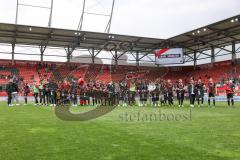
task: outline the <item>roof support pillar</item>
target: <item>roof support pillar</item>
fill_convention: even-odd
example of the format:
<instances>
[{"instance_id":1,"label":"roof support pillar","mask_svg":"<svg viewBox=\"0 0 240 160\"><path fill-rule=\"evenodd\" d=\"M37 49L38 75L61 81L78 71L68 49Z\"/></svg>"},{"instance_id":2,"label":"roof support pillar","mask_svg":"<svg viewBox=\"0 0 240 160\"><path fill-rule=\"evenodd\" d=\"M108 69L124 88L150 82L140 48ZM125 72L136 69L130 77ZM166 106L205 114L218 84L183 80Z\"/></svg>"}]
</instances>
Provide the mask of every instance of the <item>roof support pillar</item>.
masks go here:
<instances>
[{"instance_id":1,"label":"roof support pillar","mask_svg":"<svg viewBox=\"0 0 240 160\"><path fill-rule=\"evenodd\" d=\"M43 53L41 53L40 57L40 61L43 62Z\"/></svg>"},{"instance_id":2,"label":"roof support pillar","mask_svg":"<svg viewBox=\"0 0 240 160\"><path fill-rule=\"evenodd\" d=\"M194 51L194 59L193 57L194 65L194 70L198 69L197 68L197 53L198 52Z\"/></svg>"},{"instance_id":3,"label":"roof support pillar","mask_svg":"<svg viewBox=\"0 0 240 160\"><path fill-rule=\"evenodd\" d=\"M136 66L139 66L139 51L137 51L136 54Z\"/></svg>"},{"instance_id":4,"label":"roof support pillar","mask_svg":"<svg viewBox=\"0 0 240 160\"><path fill-rule=\"evenodd\" d=\"M43 61L43 56L47 46L48 42L47 40L45 41L44 41L40 44L39 49L40 47L40 59L42 63Z\"/></svg>"},{"instance_id":5,"label":"roof support pillar","mask_svg":"<svg viewBox=\"0 0 240 160\"><path fill-rule=\"evenodd\" d=\"M67 65L69 65L70 61L70 56L71 58L70 54L67 53Z\"/></svg>"},{"instance_id":6,"label":"roof support pillar","mask_svg":"<svg viewBox=\"0 0 240 160\"><path fill-rule=\"evenodd\" d=\"M92 49L92 55L91 53L92 60L92 64L95 64L95 51L93 47Z\"/></svg>"},{"instance_id":7,"label":"roof support pillar","mask_svg":"<svg viewBox=\"0 0 240 160\"><path fill-rule=\"evenodd\" d=\"M214 67L215 59L215 49L212 45L211 47L211 67Z\"/></svg>"},{"instance_id":8,"label":"roof support pillar","mask_svg":"<svg viewBox=\"0 0 240 160\"><path fill-rule=\"evenodd\" d=\"M15 47L15 43L12 43L12 66L14 63L14 59Z\"/></svg>"},{"instance_id":9,"label":"roof support pillar","mask_svg":"<svg viewBox=\"0 0 240 160\"><path fill-rule=\"evenodd\" d=\"M67 59L67 65L71 64L70 63L70 61L72 54L76 47L75 45L68 45L66 49L65 47L65 49L67 56L66 55Z\"/></svg>"},{"instance_id":10,"label":"roof support pillar","mask_svg":"<svg viewBox=\"0 0 240 160\"><path fill-rule=\"evenodd\" d=\"M236 63L236 44L234 40L232 43L232 64L235 65Z\"/></svg>"},{"instance_id":11,"label":"roof support pillar","mask_svg":"<svg viewBox=\"0 0 240 160\"><path fill-rule=\"evenodd\" d=\"M118 65L118 57L117 53L118 53L116 49L115 51L114 59L115 61L115 67L119 66Z\"/></svg>"}]
</instances>

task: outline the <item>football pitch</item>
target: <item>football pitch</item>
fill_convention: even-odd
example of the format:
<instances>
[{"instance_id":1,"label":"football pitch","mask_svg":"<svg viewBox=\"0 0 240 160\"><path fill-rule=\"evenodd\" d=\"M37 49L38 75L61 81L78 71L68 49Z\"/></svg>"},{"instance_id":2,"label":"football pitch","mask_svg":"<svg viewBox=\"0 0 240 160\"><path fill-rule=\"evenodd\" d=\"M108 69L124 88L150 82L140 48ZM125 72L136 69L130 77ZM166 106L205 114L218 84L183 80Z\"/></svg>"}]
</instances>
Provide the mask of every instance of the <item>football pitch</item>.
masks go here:
<instances>
[{"instance_id":1,"label":"football pitch","mask_svg":"<svg viewBox=\"0 0 240 160\"><path fill-rule=\"evenodd\" d=\"M0 102L0 160L36 160L40 159L53 160L74 160L78 159L91 160L184 160L240 160L240 102L236 103L236 108L226 108L226 102L217 102L216 108L209 108L206 106L199 108L197 107L190 109L186 104L184 108L174 107L136 107L117 107L111 112L101 117L87 121L63 121L57 118L52 107L37 107L32 105L22 106L7 107L6 102ZM71 109L74 112L85 112L94 108L92 107L76 107Z\"/></svg>"}]
</instances>

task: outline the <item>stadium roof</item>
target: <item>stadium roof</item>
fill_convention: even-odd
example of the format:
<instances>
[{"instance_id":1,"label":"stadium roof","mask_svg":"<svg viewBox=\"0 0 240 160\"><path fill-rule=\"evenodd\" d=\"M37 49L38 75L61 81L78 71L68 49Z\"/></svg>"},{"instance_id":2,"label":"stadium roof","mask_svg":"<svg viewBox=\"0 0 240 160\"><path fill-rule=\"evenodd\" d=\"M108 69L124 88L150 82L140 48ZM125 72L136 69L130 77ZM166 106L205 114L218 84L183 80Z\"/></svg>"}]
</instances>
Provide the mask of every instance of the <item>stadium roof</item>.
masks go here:
<instances>
[{"instance_id":1,"label":"stadium roof","mask_svg":"<svg viewBox=\"0 0 240 160\"><path fill-rule=\"evenodd\" d=\"M106 46L107 44L109 48L114 47L113 45L122 45L122 48L126 49L127 48L132 50L139 51L143 50L150 49L155 45L159 44L164 40L160 39L131 36L113 34L92 32L72 30L61 29L51 28L38 27L34 26L18 25L12 24L0 23L0 43L11 43L29 45L37 45L46 44L52 47L61 47L74 46L78 48L89 49L107 49Z\"/></svg>"},{"instance_id":2,"label":"stadium roof","mask_svg":"<svg viewBox=\"0 0 240 160\"><path fill-rule=\"evenodd\" d=\"M161 39L141 37L123 35L104 33L82 31L61 29L40 27L23 25L8 24L4 23L0 23L0 43L18 44L29 45L35 45L39 46L43 45L51 47L66 47L87 49L106 50L110 50L113 48L119 51L127 51L132 52L136 51L143 52L148 52L150 53L159 48L172 47L181 47L185 49L185 54L189 54L195 51L200 52L208 50L212 47L220 48L229 45L234 41L237 43L240 41L240 15L239 15L214 23L174 37L167 39Z\"/></svg>"},{"instance_id":3,"label":"stadium roof","mask_svg":"<svg viewBox=\"0 0 240 160\"><path fill-rule=\"evenodd\" d=\"M223 48L225 46L231 45L234 40L235 44L240 42L240 15L236 15L238 16L231 17L227 19L196 29L189 32L178 35L169 39L168 40L170 44L170 46L175 46L173 45L180 46L184 48L185 48L185 54L192 53L195 51L200 52L211 49L211 47L219 48Z\"/></svg>"}]
</instances>

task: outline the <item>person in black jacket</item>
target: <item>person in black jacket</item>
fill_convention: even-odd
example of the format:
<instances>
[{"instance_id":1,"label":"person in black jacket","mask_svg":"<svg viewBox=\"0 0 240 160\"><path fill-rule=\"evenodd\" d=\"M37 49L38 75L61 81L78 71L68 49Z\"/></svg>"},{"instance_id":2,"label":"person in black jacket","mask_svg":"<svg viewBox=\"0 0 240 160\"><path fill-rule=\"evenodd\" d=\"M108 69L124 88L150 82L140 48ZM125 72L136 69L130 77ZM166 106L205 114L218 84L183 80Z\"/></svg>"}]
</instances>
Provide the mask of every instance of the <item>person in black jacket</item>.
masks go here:
<instances>
[{"instance_id":1,"label":"person in black jacket","mask_svg":"<svg viewBox=\"0 0 240 160\"><path fill-rule=\"evenodd\" d=\"M196 88L196 99L198 103L198 107L203 106L204 98L204 85L201 80L200 78L195 86ZM200 103L201 100L201 105Z\"/></svg>"},{"instance_id":2,"label":"person in black jacket","mask_svg":"<svg viewBox=\"0 0 240 160\"><path fill-rule=\"evenodd\" d=\"M54 106L55 107L57 103L57 93L58 87L57 83L53 80L50 80L49 84L50 98L50 104L51 102L50 106Z\"/></svg>"},{"instance_id":3,"label":"person in black jacket","mask_svg":"<svg viewBox=\"0 0 240 160\"><path fill-rule=\"evenodd\" d=\"M108 93L109 91L109 106L111 106L115 105L115 87L113 83L114 82L110 82L107 87Z\"/></svg>"},{"instance_id":4,"label":"person in black jacket","mask_svg":"<svg viewBox=\"0 0 240 160\"><path fill-rule=\"evenodd\" d=\"M6 87L6 91L8 96L8 105L9 107L12 106L12 102L11 104L12 100L12 93L14 90L13 80L11 79L10 78L9 82Z\"/></svg>"},{"instance_id":5,"label":"person in black jacket","mask_svg":"<svg viewBox=\"0 0 240 160\"><path fill-rule=\"evenodd\" d=\"M29 92L30 94L30 89L29 85L25 80L24 83L23 89L24 93L24 97L25 103L24 105L27 105L27 101L28 103L27 99Z\"/></svg>"},{"instance_id":6,"label":"person in black jacket","mask_svg":"<svg viewBox=\"0 0 240 160\"><path fill-rule=\"evenodd\" d=\"M190 102L190 107L194 107L194 105L196 94L196 90L195 86L194 81L192 78L188 87L188 91Z\"/></svg>"},{"instance_id":7,"label":"person in black jacket","mask_svg":"<svg viewBox=\"0 0 240 160\"><path fill-rule=\"evenodd\" d=\"M177 83L176 88L177 98L179 103L179 107L183 107L184 96L185 92L185 87L183 83L182 79L179 79Z\"/></svg>"},{"instance_id":8,"label":"person in black jacket","mask_svg":"<svg viewBox=\"0 0 240 160\"><path fill-rule=\"evenodd\" d=\"M13 87L12 98L12 102L13 106L14 104L13 104L15 100L16 104L14 105L20 106L18 105L21 105L19 103L18 94L19 90L18 83L17 81L13 81Z\"/></svg>"},{"instance_id":9,"label":"person in black jacket","mask_svg":"<svg viewBox=\"0 0 240 160\"><path fill-rule=\"evenodd\" d=\"M72 106L76 107L77 105L77 95L78 85L76 80L72 79L72 83L70 89L70 95L72 103Z\"/></svg>"}]
</instances>

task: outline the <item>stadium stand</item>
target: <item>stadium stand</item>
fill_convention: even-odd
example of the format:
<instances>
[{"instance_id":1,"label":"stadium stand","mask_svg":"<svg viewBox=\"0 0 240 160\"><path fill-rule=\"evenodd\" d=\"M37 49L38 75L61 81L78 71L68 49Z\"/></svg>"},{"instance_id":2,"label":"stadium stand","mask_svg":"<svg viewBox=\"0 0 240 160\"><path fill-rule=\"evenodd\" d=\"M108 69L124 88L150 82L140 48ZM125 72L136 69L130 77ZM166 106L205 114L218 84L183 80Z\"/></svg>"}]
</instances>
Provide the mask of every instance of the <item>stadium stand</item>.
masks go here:
<instances>
[{"instance_id":1,"label":"stadium stand","mask_svg":"<svg viewBox=\"0 0 240 160\"><path fill-rule=\"evenodd\" d=\"M103 65L99 74L97 75L96 80L99 81L104 81L108 83L113 80L111 78L111 73L110 68L112 68L105 65Z\"/></svg>"},{"instance_id":2,"label":"stadium stand","mask_svg":"<svg viewBox=\"0 0 240 160\"><path fill-rule=\"evenodd\" d=\"M100 72L102 68L102 65L91 65L89 66L84 78L86 80L84 81L96 80L96 78Z\"/></svg>"},{"instance_id":3,"label":"stadium stand","mask_svg":"<svg viewBox=\"0 0 240 160\"><path fill-rule=\"evenodd\" d=\"M172 81L176 81L181 77L186 83L190 76L196 79L201 78L204 83L207 83L208 78L211 77L217 82L218 82L219 86L223 85L225 80L229 79L233 79L238 82L240 82L240 65L232 65L231 61L217 62L212 66L209 64L199 65L196 71L192 66L178 67L162 67L156 68L146 67L124 66L119 66L115 69L114 66L110 66L97 64L93 65L73 64L70 66L68 66L64 63L53 64L53 63L40 64L36 62L31 62L27 63L23 61L18 61L13 65L8 61L2 61L0 67L0 85L3 90L5 85L7 84L10 77L17 77L20 81L24 80L29 83L38 82L41 78L54 79L58 81L62 81L65 78L69 79L74 78L76 79L80 77L84 78L86 82L87 81L95 80L107 82L107 83L111 81L117 82L125 79L126 78L138 78L153 81L159 78L164 79L171 79ZM0 92L0 96L4 96L7 95L3 92Z\"/></svg>"},{"instance_id":4,"label":"stadium stand","mask_svg":"<svg viewBox=\"0 0 240 160\"><path fill-rule=\"evenodd\" d=\"M88 67L85 65L80 65L79 67L75 67L77 68L73 70L69 75L70 78L73 78L78 79L80 77L85 77Z\"/></svg>"}]
</instances>

